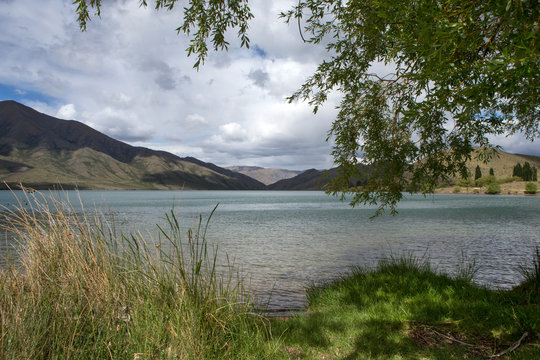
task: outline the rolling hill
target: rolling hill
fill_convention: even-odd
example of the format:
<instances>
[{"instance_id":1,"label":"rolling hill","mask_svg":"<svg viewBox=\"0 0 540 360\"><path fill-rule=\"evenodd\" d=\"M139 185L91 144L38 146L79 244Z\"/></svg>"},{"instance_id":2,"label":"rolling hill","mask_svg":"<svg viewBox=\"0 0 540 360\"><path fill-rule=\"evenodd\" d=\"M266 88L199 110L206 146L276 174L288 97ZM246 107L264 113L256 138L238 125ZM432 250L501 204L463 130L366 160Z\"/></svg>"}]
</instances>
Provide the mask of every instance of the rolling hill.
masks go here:
<instances>
[{"instance_id":1,"label":"rolling hill","mask_svg":"<svg viewBox=\"0 0 540 360\"><path fill-rule=\"evenodd\" d=\"M528 161L530 165L540 169L540 157L536 156L520 154L512 154L499 150L489 163L485 164L480 160L475 159L475 153L467 165L470 174L474 177L476 165L479 165L483 175L488 175L490 168L493 168L495 176L500 179L512 177L514 166L518 163L523 164ZM322 190L328 179L335 177L337 174L337 169L333 168L329 170L324 171L313 169L308 170L294 177L282 180L267 186L268 190Z\"/></svg>"},{"instance_id":2,"label":"rolling hill","mask_svg":"<svg viewBox=\"0 0 540 360\"><path fill-rule=\"evenodd\" d=\"M28 107L13 101L0 101L0 186L6 187L5 183L15 188L19 183L36 188L45 188L60 186L64 188L95 189L239 189L245 190L264 189L265 185L258 181L249 177L191 157L182 158L170 153L132 146L109 137L77 121L58 119L38 112Z\"/></svg>"},{"instance_id":3,"label":"rolling hill","mask_svg":"<svg viewBox=\"0 0 540 360\"><path fill-rule=\"evenodd\" d=\"M302 173L302 171L291 170L281 169L265 168L254 166L231 166L225 168L234 172L238 172L251 177L265 184L265 185L269 185L281 180L291 178Z\"/></svg>"}]
</instances>

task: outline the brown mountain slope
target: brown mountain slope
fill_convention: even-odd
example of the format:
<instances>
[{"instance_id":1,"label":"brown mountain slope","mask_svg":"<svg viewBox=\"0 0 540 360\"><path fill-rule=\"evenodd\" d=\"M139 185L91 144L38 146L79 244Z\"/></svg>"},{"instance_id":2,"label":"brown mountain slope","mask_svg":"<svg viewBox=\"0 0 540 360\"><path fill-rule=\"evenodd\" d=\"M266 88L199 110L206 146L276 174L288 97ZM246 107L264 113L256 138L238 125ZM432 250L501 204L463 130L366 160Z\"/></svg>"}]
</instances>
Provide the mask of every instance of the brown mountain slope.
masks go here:
<instances>
[{"instance_id":1,"label":"brown mountain slope","mask_svg":"<svg viewBox=\"0 0 540 360\"><path fill-rule=\"evenodd\" d=\"M265 168L253 166L231 166L225 168L235 172L241 173L255 179L267 185L269 185L281 180L291 178L298 175L302 173L302 171L300 171L281 169Z\"/></svg>"},{"instance_id":2,"label":"brown mountain slope","mask_svg":"<svg viewBox=\"0 0 540 360\"><path fill-rule=\"evenodd\" d=\"M75 187L93 189L154 189L175 188L198 189L263 189L265 185L251 178L190 157L184 158L165 152L130 145L111 138L79 122L62 120L43 114L13 101L1 101L0 106L0 182L6 182L13 186L20 182L41 188L59 184L66 188Z\"/></svg>"},{"instance_id":3,"label":"brown mountain slope","mask_svg":"<svg viewBox=\"0 0 540 360\"><path fill-rule=\"evenodd\" d=\"M498 151L494 157L486 164L479 160L473 155L472 160L468 164L468 168L470 173L474 178L476 166L479 165L483 176L489 175L489 169L493 167L494 175L498 178L512 177L514 166L519 162L522 166L525 162L529 162L531 166L534 166L538 169L540 169L540 157L536 156L519 154L512 154L502 151Z\"/></svg>"}]
</instances>

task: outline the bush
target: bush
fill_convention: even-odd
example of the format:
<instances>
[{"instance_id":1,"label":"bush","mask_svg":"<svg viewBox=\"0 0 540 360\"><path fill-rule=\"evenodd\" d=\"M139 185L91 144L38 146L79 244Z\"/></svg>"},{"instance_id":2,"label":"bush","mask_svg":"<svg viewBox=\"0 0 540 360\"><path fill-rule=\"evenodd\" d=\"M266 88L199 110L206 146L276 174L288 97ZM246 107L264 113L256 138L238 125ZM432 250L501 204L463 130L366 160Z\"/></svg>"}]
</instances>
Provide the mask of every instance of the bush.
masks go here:
<instances>
[{"instance_id":1,"label":"bush","mask_svg":"<svg viewBox=\"0 0 540 360\"><path fill-rule=\"evenodd\" d=\"M501 192L501 188L499 184L495 182L494 182L487 184L487 188L485 192L487 194L498 194Z\"/></svg>"},{"instance_id":2,"label":"bush","mask_svg":"<svg viewBox=\"0 0 540 360\"><path fill-rule=\"evenodd\" d=\"M508 177L497 179L497 181L499 184L503 184L508 183L519 181L523 181L524 180L520 177L514 176L512 177Z\"/></svg>"},{"instance_id":3,"label":"bush","mask_svg":"<svg viewBox=\"0 0 540 360\"><path fill-rule=\"evenodd\" d=\"M537 186L536 184L531 182L532 183L527 183L525 186L525 193L528 194L536 194L537 190Z\"/></svg>"},{"instance_id":4,"label":"bush","mask_svg":"<svg viewBox=\"0 0 540 360\"><path fill-rule=\"evenodd\" d=\"M462 187L472 187L474 186L474 182L469 178L466 179L462 178L457 181L456 185Z\"/></svg>"},{"instance_id":5,"label":"bush","mask_svg":"<svg viewBox=\"0 0 540 360\"><path fill-rule=\"evenodd\" d=\"M486 186L491 183L495 183L496 181L495 177L490 175L486 176L484 176L477 179L476 180L476 185L482 187Z\"/></svg>"},{"instance_id":6,"label":"bush","mask_svg":"<svg viewBox=\"0 0 540 360\"><path fill-rule=\"evenodd\" d=\"M456 186L453 187L453 192L456 193L460 193L461 191L461 187L456 185Z\"/></svg>"}]
</instances>

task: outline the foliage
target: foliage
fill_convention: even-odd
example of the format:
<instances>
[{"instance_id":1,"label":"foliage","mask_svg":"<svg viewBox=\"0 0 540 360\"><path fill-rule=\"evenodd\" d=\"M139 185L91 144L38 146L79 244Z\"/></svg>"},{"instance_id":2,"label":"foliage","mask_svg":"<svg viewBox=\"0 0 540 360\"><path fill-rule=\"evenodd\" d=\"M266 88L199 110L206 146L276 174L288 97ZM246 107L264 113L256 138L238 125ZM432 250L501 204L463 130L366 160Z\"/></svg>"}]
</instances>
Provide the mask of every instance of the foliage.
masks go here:
<instances>
[{"instance_id":1,"label":"foliage","mask_svg":"<svg viewBox=\"0 0 540 360\"><path fill-rule=\"evenodd\" d=\"M475 180L476 180L482 177L482 173L479 165L477 165L475 169Z\"/></svg>"},{"instance_id":2,"label":"foliage","mask_svg":"<svg viewBox=\"0 0 540 360\"><path fill-rule=\"evenodd\" d=\"M510 182L522 181L522 179L523 178L514 176L515 177L510 177L496 179L499 184L512 183Z\"/></svg>"},{"instance_id":3,"label":"foliage","mask_svg":"<svg viewBox=\"0 0 540 360\"><path fill-rule=\"evenodd\" d=\"M522 178L523 176L523 168L520 163L518 163L514 166L513 171L513 175L514 177L518 177Z\"/></svg>"},{"instance_id":4,"label":"foliage","mask_svg":"<svg viewBox=\"0 0 540 360\"><path fill-rule=\"evenodd\" d=\"M492 169L491 167L489 170L489 175L494 176L495 176L494 171L493 167Z\"/></svg>"},{"instance_id":5,"label":"foliage","mask_svg":"<svg viewBox=\"0 0 540 360\"><path fill-rule=\"evenodd\" d=\"M535 1L512 1L502 0L467 2L452 0L443 2L382 0L374 2L302 1L292 10L283 14L288 21L304 17L308 43L325 43L329 53L329 59L320 64L316 72L289 100L306 99L317 110L326 100L331 91L338 89L343 95L338 114L328 135L335 141L333 155L341 175L328 189L334 193L351 190L355 193L352 203L375 203L394 206L410 178L413 183L437 183L444 176L466 173L465 163L470 157L474 145L487 147L479 156L486 161L491 155L488 136L493 134L512 133L521 130L531 140L539 135L539 106L537 84L540 80L539 48L535 43L539 30L537 23L539 4ZM359 156L371 166L368 182L362 190L348 188L346 179L359 177L357 163ZM376 62L385 63L390 69L387 75L375 74L372 65Z\"/></svg>"},{"instance_id":6,"label":"foliage","mask_svg":"<svg viewBox=\"0 0 540 360\"><path fill-rule=\"evenodd\" d=\"M528 162L524 162L523 166L519 163L515 165L513 172L513 176L517 176L521 177L523 181L537 181L537 168L533 166Z\"/></svg>"},{"instance_id":7,"label":"foliage","mask_svg":"<svg viewBox=\"0 0 540 360\"><path fill-rule=\"evenodd\" d=\"M496 182L496 178L493 176L489 175L480 178L475 181L476 186L480 186L481 187L485 186L491 183L495 183Z\"/></svg>"},{"instance_id":8,"label":"foliage","mask_svg":"<svg viewBox=\"0 0 540 360\"><path fill-rule=\"evenodd\" d=\"M485 192L487 193L485 194L490 194L495 195L493 194L498 194L501 192L501 188L499 184L495 182L492 182L488 184Z\"/></svg>"},{"instance_id":9,"label":"foliage","mask_svg":"<svg viewBox=\"0 0 540 360\"><path fill-rule=\"evenodd\" d=\"M254 17L248 5L248 0L220 1L189 0L188 4L183 9L183 22L175 31L191 37L189 45L186 49L188 56L194 54L197 58L194 67L198 69L207 56L209 41L213 50L227 50L230 44L225 37L227 30L238 28L237 35L242 45L249 48L248 21ZM101 0L74 0L73 2L77 7L76 11L81 30L85 31L91 18L89 8L95 9L95 13L98 17L101 12ZM162 9L173 10L178 0L155 0L155 9ZM140 0L141 6L147 7L147 0Z\"/></svg>"},{"instance_id":10,"label":"foliage","mask_svg":"<svg viewBox=\"0 0 540 360\"><path fill-rule=\"evenodd\" d=\"M522 177L524 181L530 181L532 177L532 168L529 162L524 162L522 173L523 176Z\"/></svg>"},{"instance_id":11,"label":"foliage","mask_svg":"<svg viewBox=\"0 0 540 360\"><path fill-rule=\"evenodd\" d=\"M525 185L525 193L528 194L536 194L537 190L537 185L534 183L530 182Z\"/></svg>"},{"instance_id":12,"label":"foliage","mask_svg":"<svg viewBox=\"0 0 540 360\"><path fill-rule=\"evenodd\" d=\"M326 101L330 93L337 91L342 97L338 114L327 135L334 143L332 154L340 174L326 189L334 195L353 192L352 205L360 203L379 204L379 212L389 205L392 211L410 181L413 189L432 189L444 178L459 175L466 178L466 163L476 145L484 148L477 157L487 162L492 155L493 146L488 139L493 135L522 133L531 141L539 136L540 109L537 85L540 81L539 38L539 4L537 0L439 1L381 0L377 1L301 0L293 8L281 14L286 22L298 22L301 38L308 43L326 46L328 55L313 74L288 100L307 100L316 112ZM187 53L199 56L195 66L199 66L207 54L207 41L212 41L214 49L227 48L224 36L227 28L238 27L242 45L248 46L247 22L252 16L246 0L216 1L189 0L184 13L184 23L176 30L189 34L195 32ZM84 29L89 18L88 6L96 8L99 14L101 0L75 0L80 25ZM156 8L172 8L177 0L156 0ZM365 186L350 188L350 179L366 178ZM375 73L373 64L386 64L386 74ZM360 157L369 167L369 171L363 174L357 165Z\"/></svg>"},{"instance_id":13,"label":"foliage","mask_svg":"<svg viewBox=\"0 0 540 360\"><path fill-rule=\"evenodd\" d=\"M468 178L462 178L458 180L456 184L457 185L461 187L465 187L468 188L474 186L475 184L472 179Z\"/></svg>"}]
</instances>

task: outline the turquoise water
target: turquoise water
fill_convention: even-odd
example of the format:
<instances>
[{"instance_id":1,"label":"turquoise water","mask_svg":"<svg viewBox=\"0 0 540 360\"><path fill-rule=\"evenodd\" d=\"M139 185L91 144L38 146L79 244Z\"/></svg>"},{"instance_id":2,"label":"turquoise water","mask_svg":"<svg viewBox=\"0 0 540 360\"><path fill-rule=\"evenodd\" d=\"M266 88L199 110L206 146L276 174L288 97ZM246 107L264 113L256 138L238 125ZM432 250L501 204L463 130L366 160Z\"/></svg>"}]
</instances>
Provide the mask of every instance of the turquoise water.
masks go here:
<instances>
[{"instance_id":1,"label":"turquoise water","mask_svg":"<svg viewBox=\"0 0 540 360\"><path fill-rule=\"evenodd\" d=\"M508 288L520 282L519 265L531 263L535 247L540 245L540 197L465 195L437 195L426 198L420 195L407 195L399 205L397 216L384 215L370 221L375 209L367 207L351 208L346 204L321 192L239 191L81 191L77 193L67 191L67 195L76 208L80 197L87 210L98 209L104 213L114 215L116 225L124 231L140 231L144 234L157 234L156 224L165 224L165 213L174 207L186 231L201 215L206 219L214 207L218 205L209 226L207 236L210 243L218 246L221 264L225 264L225 253L233 261L235 269L243 275L250 290L264 300L270 297L269 306L272 310L300 309L305 306L304 289L311 284L323 282L348 271L354 265L374 265L379 259L393 255L410 255L427 259L440 271L455 273L464 264L475 261L479 268L475 278L476 282L495 288ZM0 190L0 204L10 207L14 204L13 194Z\"/></svg>"}]
</instances>

